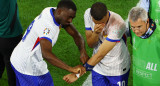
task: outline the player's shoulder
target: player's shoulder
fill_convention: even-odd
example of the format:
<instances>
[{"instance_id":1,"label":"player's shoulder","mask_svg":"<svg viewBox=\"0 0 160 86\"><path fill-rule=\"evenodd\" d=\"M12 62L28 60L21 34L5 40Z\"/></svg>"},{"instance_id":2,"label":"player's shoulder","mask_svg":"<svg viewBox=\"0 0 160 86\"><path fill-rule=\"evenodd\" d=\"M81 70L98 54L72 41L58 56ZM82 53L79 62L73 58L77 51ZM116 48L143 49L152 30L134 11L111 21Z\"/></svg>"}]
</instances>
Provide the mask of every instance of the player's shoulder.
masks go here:
<instances>
[{"instance_id":1,"label":"player's shoulder","mask_svg":"<svg viewBox=\"0 0 160 86\"><path fill-rule=\"evenodd\" d=\"M52 11L52 9L55 10L57 8L55 7L47 7L42 10L42 14L50 14L50 11Z\"/></svg>"},{"instance_id":2,"label":"player's shoulder","mask_svg":"<svg viewBox=\"0 0 160 86\"><path fill-rule=\"evenodd\" d=\"M111 15L111 16L119 18L123 19L122 18L118 13L111 11L109 11Z\"/></svg>"},{"instance_id":3,"label":"player's shoulder","mask_svg":"<svg viewBox=\"0 0 160 86\"><path fill-rule=\"evenodd\" d=\"M111 20L116 23L125 23L122 17L117 13L110 11L109 11L111 16L110 17Z\"/></svg>"},{"instance_id":4,"label":"player's shoulder","mask_svg":"<svg viewBox=\"0 0 160 86\"><path fill-rule=\"evenodd\" d=\"M90 12L91 8L90 8L86 9L86 10L84 14L84 19L88 21L92 21Z\"/></svg>"},{"instance_id":5,"label":"player's shoulder","mask_svg":"<svg viewBox=\"0 0 160 86\"><path fill-rule=\"evenodd\" d=\"M53 15L54 17L53 12L56 8L57 7L47 7L43 9L41 13L38 17L37 20L38 20L43 23L46 24L47 23L48 24L52 24L53 20Z\"/></svg>"},{"instance_id":6,"label":"player's shoulder","mask_svg":"<svg viewBox=\"0 0 160 86\"><path fill-rule=\"evenodd\" d=\"M88 12L86 13L90 13L91 8L87 8L85 11L85 13Z\"/></svg>"},{"instance_id":7,"label":"player's shoulder","mask_svg":"<svg viewBox=\"0 0 160 86\"><path fill-rule=\"evenodd\" d=\"M126 28L125 22L122 17L118 14L114 12L110 11L109 11L111 15L110 18L109 22L111 27L112 27L112 31L113 29L116 30L114 29L118 30L121 30Z\"/></svg>"},{"instance_id":8,"label":"player's shoulder","mask_svg":"<svg viewBox=\"0 0 160 86\"><path fill-rule=\"evenodd\" d=\"M90 12L91 8L87 8L89 9L86 9L84 15L90 15Z\"/></svg>"}]
</instances>

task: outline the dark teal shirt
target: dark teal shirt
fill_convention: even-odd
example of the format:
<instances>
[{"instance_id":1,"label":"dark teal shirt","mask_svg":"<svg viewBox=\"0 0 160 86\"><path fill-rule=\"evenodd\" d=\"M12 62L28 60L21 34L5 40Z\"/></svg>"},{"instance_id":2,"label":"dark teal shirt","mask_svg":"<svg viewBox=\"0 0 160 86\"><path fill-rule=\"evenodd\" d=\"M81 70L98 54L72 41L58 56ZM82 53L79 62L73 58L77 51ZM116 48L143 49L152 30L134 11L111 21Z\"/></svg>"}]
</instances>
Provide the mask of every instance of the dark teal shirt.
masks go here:
<instances>
[{"instance_id":1,"label":"dark teal shirt","mask_svg":"<svg viewBox=\"0 0 160 86\"><path fill-rule=\"evenodd\" d=\"M15 37L21 34L22 34L23 30L21 25L20 23L18 11L18 7L16 8L16 6L17 0L0 0L0 37L2 38L6 38ZM17 14L15 22L13 28L10 28L10 26L13 20L13 15L14 17L15 11L17 8Z\"/></svg>"}]
</instances>

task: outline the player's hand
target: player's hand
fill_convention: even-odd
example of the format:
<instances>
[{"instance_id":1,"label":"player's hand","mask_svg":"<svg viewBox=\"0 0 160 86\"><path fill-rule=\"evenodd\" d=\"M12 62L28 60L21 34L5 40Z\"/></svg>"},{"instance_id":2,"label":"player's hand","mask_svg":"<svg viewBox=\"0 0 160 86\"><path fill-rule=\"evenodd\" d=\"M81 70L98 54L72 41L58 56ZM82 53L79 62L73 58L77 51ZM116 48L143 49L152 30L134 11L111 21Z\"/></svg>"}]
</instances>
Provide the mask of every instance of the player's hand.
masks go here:
<instances>
[{"instance_id":1,"label":"player's hand","mask_svg":"<svg viewBox=\"0 0 160 86\"><path fill-rule=\"evenodd\" d=\"M94 32L98 34L101 33L105 25L106 24L95 24L94 28Z\"/></svg>"},{"instance_id":2,"label":"player's hand","mask_svg":"<svg viewBox=\"0 0 160 86\"><path fill-rule=\"evenodd\" d=\"M89 58L89 57L86 53L82 53L80 56L80 60L83 64L87 62Z\"/></svg>"},{"instance_id":3,"label":"player's hand","mask_svg":"<svg viewBox=\"0 0 160 86\"><path fill-rule=\"evenodd\" d=\"M69 71L76 74L78 74L79 72L80 76L84 74L85 72L86 74L86 68L81 65L77 65L79 66L74 67Z\"/></svg>"},{"instance_id":4,"label":"player's hand","mask_svg":"<svg viewBox=\"0 0 160 86\"><path fill-rule=\"evenodd\" d=\"M81 76L86 73L86 68L81 65L78 65L73 68L80 68L81 69L79 73L80 75ZM76 74L77 74L77 73L76 72Z\"/></svg>"},{"instance_id":5,"label":"player's hand","mask_svg":"<svg viewBox=\"0 0 160 86\"><path fill-rule=\"evenodd\" d=\"M72 83L76 81L77 79L78 81L78 76L77 78L76 74L72 73L70 74L66 75L63 77L64 78L62 79L68 83Z\"/></svg>"}]
</instances>

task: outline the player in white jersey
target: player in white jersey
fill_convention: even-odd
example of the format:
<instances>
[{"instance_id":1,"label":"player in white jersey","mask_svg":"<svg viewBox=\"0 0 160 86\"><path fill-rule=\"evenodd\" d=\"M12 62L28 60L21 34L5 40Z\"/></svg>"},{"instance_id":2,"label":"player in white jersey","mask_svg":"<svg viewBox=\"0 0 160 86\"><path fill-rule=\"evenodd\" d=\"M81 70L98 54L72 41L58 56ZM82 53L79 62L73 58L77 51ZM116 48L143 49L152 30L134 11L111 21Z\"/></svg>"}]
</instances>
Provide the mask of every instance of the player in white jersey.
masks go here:
<instances>
[{"instance_id":1,"label":"player in white jersey","mask_svg":"<svg viewBox=\"0 0 160 86\"><path fill-rule=\"evenodd\" d=\"M93 52L93 56L83 65L86 67L86 70L91 71L92 69L92 85L95 86L127 86L128 82L128 78L130 66L130 58L128 50L122 37L126 30L125 23L121 16L111 11L107 10L107 8L104 3L98 2L94 4L93 4L91 8L88 8L85 12L84 16L86 31L86 36L89 47L94 48ZM69 83L71 83L78 79L77 78L72 76L76 76L74 74L65 75L63 79Z\"/></svg>"},{"instance_id":2,"label":"player in white jersey","mask_svg":"<svg viewBox=\"0 0 160 86\"><path fill-rule=\"evenodd\" d=\"M140 7L144 8L147 12L149 12L150 0L140 0Z\"/></svg>"},{"instance_id":3,"label":"player in white jersey","mask_svg":"<svg viewBox=\"0 0 160 86\"><path fill-rule=\"evenodd\" d=\"M44 59L46 60L53 65L66 70L73 73L78 73L79 71L82 75L85 71L85 69L83 66L71 67L66 64L56 57L52 52L52 48L56 42L58 37L61 26L63 26L66 31L74 38L74 40L80 51L81 57L80 55L81 59L82 62L86 60L87 60L88 56L86 52L83 39L79 32L74 28L73 24L71 24L73 18L75 17L76 13L76 8L75 4L71 1L67 1L63 0L58 3L57 9L56 9L52 7L45 8L40 15L36 17L27 29L21 41L16 47L13 52L11 56L11 63L17 78L16 83L17 81L17 86L53 86L53 81L48 69L47 70L47 65Z\"/></svg>"}]
</instances>

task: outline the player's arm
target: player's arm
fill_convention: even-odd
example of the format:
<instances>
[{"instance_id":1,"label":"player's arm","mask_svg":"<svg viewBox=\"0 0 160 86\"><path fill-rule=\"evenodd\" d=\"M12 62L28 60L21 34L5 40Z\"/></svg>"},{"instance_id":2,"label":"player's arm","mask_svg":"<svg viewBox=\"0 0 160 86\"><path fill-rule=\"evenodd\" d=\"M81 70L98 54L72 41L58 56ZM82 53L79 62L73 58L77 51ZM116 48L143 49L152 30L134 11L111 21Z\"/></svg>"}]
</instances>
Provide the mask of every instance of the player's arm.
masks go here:
<instances>
[{"instance_id":1,"label":"player's arm","mask_svg":"<svg viewBox=\"0 0 160 86\"><path fill-rule=\"evenodd\" d=\"M74 41L78 48L80 52L80 59L83 64L89 59L89 58L86 52L84 39L83 38L81 35L76 29L73 24L69 24L71 25L65 26L64 27L67 33L73 37Z\"/></svg>"},{"instance_id":2,"label":"player's arm","mask_svg":"<svg viewBox=\"0 0 160 86\"><path fill-rule=\"evenodd\" d=\"M87 71L91 71L94 66L102 60L107 53L111 50L112 50L112 49L116 44L116 42L112 42L105 40L100 47L98 51L94 56L89 59L87 63L84 64L84 68L85 66ZM72 83L76 81L77 79L78 81L78 76L77 78L76 74L75 74L71 73L73 74L68 74L63 77L63 80L67 82L68 83Z\"/></svg>"},{"instance_id":3,"label":"player's arm","mask_svg":"<svg viewBox=\"0 0 160 86\"><path fill-rule=\"evenodd\" d=\"M112 42L105 40L100 46L98 52L89 59L87 63L88 64L92 66L94 66L102 60L107 53L111 50L113 50L111 49L115 46L117 42Z\"/></svg>"},{"instance_id":4,"label":"player's arm","mask_svg":"<svg viewBox=\"0 0 160 86\"><path fill-rule=\"evenodd\" d=\"M88 46L91 48L95 48L93 47L98 44L99 39L99 35L101 32L104 26L105 25L100 24L96 24L94 27L94 31L90 30L86 30L85 32Z\"/></svg>"},{"instance_id":5,"label":"player's arm","mask_svg":"<svg viewBox=\"0 0 160 86\"><path fill-rule=\"evenodd\" d=\"M99 35L98 37L99 34L95 34L97 33L90 31L92 30L86 30L85 32L87 43L90 48L92 48L96 45L97 45L99 39Z\"/></svg>"},{"instance_id":6,"label":"player's arm","mask_svg":"<svg viewBox=\"0 0 160 86\"><path fill-rule=\"evenodd\" d=\"M69 66L56 57L52 52L52 45L50 41L46 39L41 39L40 42L41 49L43 58L45 59L51 64L62 69L64 69L70 72L77 73L80 71L80 68L73 68Z\"/></svg>"},{"instance_id":7,"label":"player's arm","mask_svg":"<svg viewBox=\"0 0 160 86\"><path fill-rule=\"evenodd\" d=\"M96 64L100 62L109 51L113 49L113 48L116 44L118 41L119 43L123 35L126 30L125 23L123 22L119 22L119 24L117 25L112 26L108 32L109 33L106 39L107 40L102 41L104 42L99 46L99 49L96 54L92 56L84 66L86 67L86 70L92 70L92 69ZM116 31L118 33L113 33Z\"/></svg>"},{"instance_id":8,"label":"player's arm","mask_svg":"<svg viewBox=\"0 0 160 86\"><path fill-rule=\"evenodd\" d=\"M92 57L90 58L86 64L84 64L84 65L88 71L92 70L93 67L102 60L107 53L116 45L116 42L112 42L105 40L100 47L98 52ZM77 79L78 81L78 76L77 78L76 74L72 73L70 74L68 74L63 77L63 80L67 82L68 83L72 83L76 81ZM89 68L92 67L91 69Z\"/></svg>"},{"instance_id":9,"label":"player's arm","mask_svg":"<svg viewBox=\"0 0 160 86\"><path fill-rule=\"evenodd\" d=\"M92 21L93 23L92 18L90 14L90 9L87 9L84 14L84 18L85 30L86 30L85 33L87 41L87 43L90 48L94 48L98 43L99 39L99 34L101 33L102 29L103 29L101 24L97 24L93 27L95 28L90 27L92 26ZM92 28L93 29L95 30L93 32Z\"/></svg>"}]
</instances>

